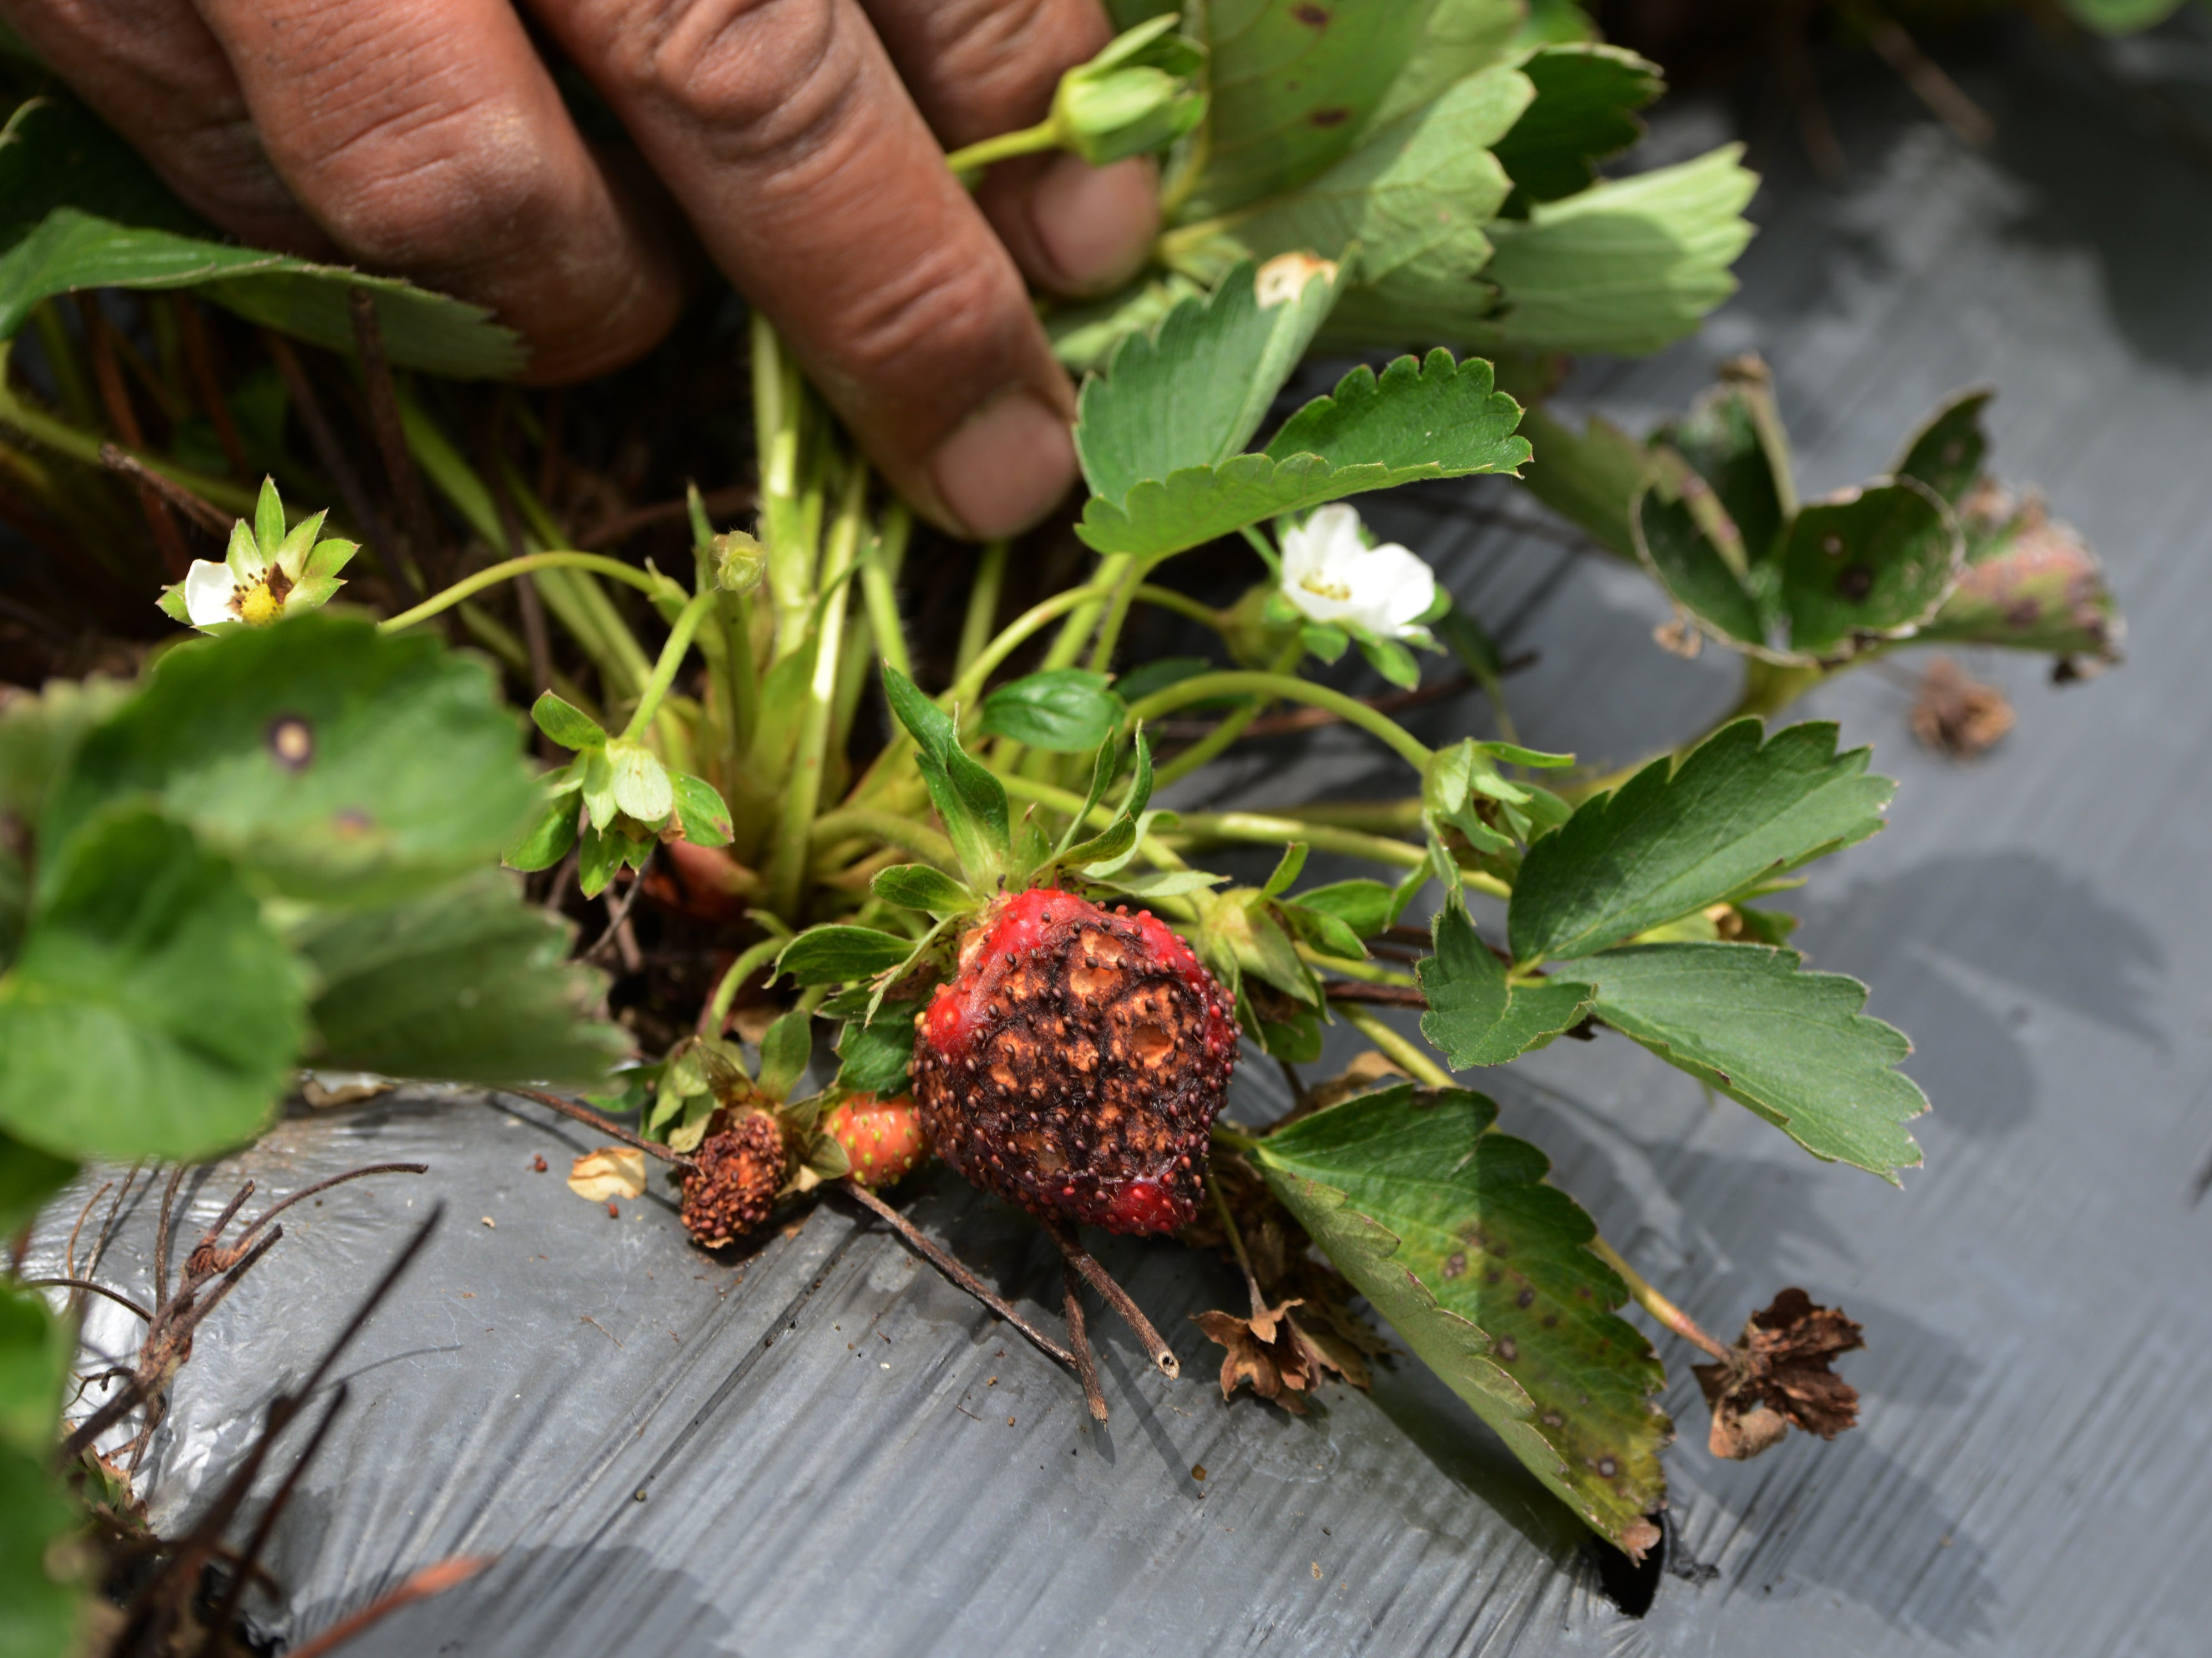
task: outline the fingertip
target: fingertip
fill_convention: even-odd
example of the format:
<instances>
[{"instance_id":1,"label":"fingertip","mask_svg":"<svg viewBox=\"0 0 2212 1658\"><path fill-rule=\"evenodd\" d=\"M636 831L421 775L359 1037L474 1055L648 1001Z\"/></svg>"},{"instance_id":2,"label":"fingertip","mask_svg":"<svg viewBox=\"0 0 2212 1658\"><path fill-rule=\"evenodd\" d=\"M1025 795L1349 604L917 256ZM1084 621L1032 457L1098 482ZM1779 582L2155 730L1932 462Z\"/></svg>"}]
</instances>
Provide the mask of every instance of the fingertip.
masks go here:
<instances>
[{"instance_id":1,"label":"fingertip","mask_svg":"<svg viewBox=\"0 0 2212 1658\"><path fill-rule=\"evenodd\" d=\"M1121 286L1143 268L1159 227L1158 169L1149 159L1138 157L1094 168L1073 154L1063 154L1048 165L1031 193L1029 211L1038 248L1053 269L1038 274L1062 290L1075 295L1105 294Z\"/></svg>"},{"instance_id":2,"label":"fingertip","mask_svg":"<svg viewBox=\"0 0 2212 1658\"><path fill-rule=\"evenodd\" d=\"M1025 388L1001 394L972 414L939 446L928 465L929 477L942 505L964 531L979 539L995 540L1018 533L1036 524L1064 498L1079 472L1072 431L1064 416Z\"/></svg>"}]
</instances>

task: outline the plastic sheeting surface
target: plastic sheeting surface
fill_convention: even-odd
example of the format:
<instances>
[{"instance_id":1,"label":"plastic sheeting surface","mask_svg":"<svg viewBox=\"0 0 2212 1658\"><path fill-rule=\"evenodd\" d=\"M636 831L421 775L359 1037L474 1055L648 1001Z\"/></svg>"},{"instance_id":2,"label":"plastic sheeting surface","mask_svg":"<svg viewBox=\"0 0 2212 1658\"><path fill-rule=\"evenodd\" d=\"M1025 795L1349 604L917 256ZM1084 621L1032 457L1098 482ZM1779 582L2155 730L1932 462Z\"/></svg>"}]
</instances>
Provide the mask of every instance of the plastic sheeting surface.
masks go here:
<instances>
[{"instance_id":1,"label":"plastic sheeting surface","mask_svg":"<svg viewBox=\"0 0 2212 1658\"><path fill-rule=\"evenodd\" d=\"M1869 1347L1842 1367L1866 1395L1863 1429L1827 1447L1797 1438L1751 1465L1716 1463L1679 1347L1671 1564L1649 1617L1630 1622L1599 1594L1575 1523L1415 1364L1384 1372L1371 1398L1335 1387L1310 1419L1219 1398L1188 1311L1235 1303L1234 1282L1181 1250L1123 1245L1105 1254L1184 1357L1185 1380L1165 1383L1116 1327L1097 1321L1112 1423L1094 1430L1068 1380L840 1199L734 1266L693 1253L657 1197L610 1218L561 1184L590 1131L515 1102L419 1094L293 1120L197 1187L203 1218L248 1174L272 1197L357 1163L419 1157L433 1172L347 1187L300 1211L278 1249L204 1331L149 1467L156 1520L179 1523L234 1461L272 1388L306 1363L432 1200L448 1204L442 1231L342 1366L353 1401L276 1534L277 1625L296 1641L446 1555L499 1553L481 1578L392 1619L352 1649L365 1654L2200 1654L2212 1597L2192 1520L2212 1458L2205 1170L2212 1147L2212 179L2130 125L2133 110L2025 37L1970 80L2003 135L1988 156L1964 153L1874 70L1837 109L1855 173L1840 191L1793 180L1795 152L1778 147L1741 297L1691 346L1571 388L1630 421L1681 407L1723 355L1757 348L1771 360L1812 491L1878 472L1917 416L1960 385L1994 382L1997 470L2038 483L2107 556L2132 624L2130 665L2090 688L2049 693L2033 661L1973 659L2021 707L2019 730L1979 764L1938 762L1905 735L1908 688L1881 670L1854 675L1798 712L1838 718L1903 785L1888 832L1813 875L1801 939L1820 965L1869 980L1874 1011L1916 1036L1928 1166L1905 1190L1807 1159L1771 1129L1618 1039L1558 1046L1480 1084L1640 1267L1721 1330L1790 1281L1863 1320ZM1638 575L1485 521L1510 494L1436 489L1377 508L1376 526L1436 557L1455 589L1539 663L1511 683L1526 742L1625 762L1727 706L1732 665L1666 658L1649 641L1664 608ZM913 1212L981 1271L1041 1315L1058 1299L1050 1248L1025 1222L939 1175ZM1382 774L1360 740L1339 732L1252 749L1204 780L1221 797L1256 802L1362 791ZM109 1259L117 1282L143 1294L152 1218L142 1206ZM1717 110L1675 110L1654 143L1683 152L1729 136ZM1439 737L1484 718L1473 700L1422 715ZM1266 1111L1271 1076L1248 1069L1238 1109ZM36 1262L56 1259L66 1216L40 1234ZM111 1345L126 1333L107 1309L87 1333Z\"/></svg>"}]
</instances>

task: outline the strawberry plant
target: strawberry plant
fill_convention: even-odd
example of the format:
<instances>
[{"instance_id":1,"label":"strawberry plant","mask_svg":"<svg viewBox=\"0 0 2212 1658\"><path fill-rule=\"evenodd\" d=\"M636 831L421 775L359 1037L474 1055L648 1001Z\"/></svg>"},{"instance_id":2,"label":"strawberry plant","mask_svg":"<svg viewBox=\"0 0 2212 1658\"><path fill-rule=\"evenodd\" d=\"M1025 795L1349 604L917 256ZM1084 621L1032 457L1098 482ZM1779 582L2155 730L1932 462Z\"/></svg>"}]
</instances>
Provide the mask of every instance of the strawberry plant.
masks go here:
<instances>
[{"instance_id":1,"label":"strawberry plant","mask_svg":"<svg viewBox=\"0 0 2212 1658\"><path fill-rule=\"evenodd\" d=\"M1656 349L1726 296L1753 182L1732 152L1601 179L1661 85L1654 65L1504 0L1217 0L1188 8L1118 0L1123 38L1068 81L1046 123L948 158L963 173L1033 149L1163 154L1166 216L1151 268L1119 295L1046 313L1062 358L1081 374L1074 574L1015 609L1006 544L984 549L950 629L916 604L927 561L955 556L877 481L763 318L744 325L753 514L690 489L653 559L583 549L555 500L551 404L446 383L518 367L510 336L440 295L216 241L66 100L19 105L0 155L0 349L29 325L41 373L0 379L0 453L32 531L88 551L80 585L190 626L137 680L67 679L0 706L0 1210L11 1234L86 1161L206 1158L257 1133L301 1065L518 1086L625 1141L571 1178L593 1202L641 1190L635 1152L670 1163L690 1236L720 1249L825 1191L848 1189L1073 1370L1103 1414L1081 1297L1100 1292L1170 1376L1179 1360L1075 1230L1177 1236L1237 1266L1251 1311L1205 1315L1224 1379L1297 1409L1317 1386L1364 1383L1388 1324L1595 1533L1636 1556L1658 1540L1664 1369L1627 1307L1703 1351L1721 1455L1850 1426L1856 1399L1827 1369L1856 1327L1790 1289L1723 1345L1637 1274L1463 1073L1607 1026L1827 1160L1893 1181L1919 1162L1904 1035L1863 1014L1864 986L1806 968L1771 896L1881 828L1893 787L1827 724L1765 725L1819 681L1930 639L2041 650L2079 671L2115 657L2119 623L2087 549L1984 473L1980 392L1939 410L1885 476L1828 501L1801 501L1765 371L1741 361L1697 406L1642 439L1544 409L1560 352ZM1741 703L1712 730L1613 778L1504 739L1417 737L1352 676L1416 687L1426 659L1458 659L1497 696L1488 641L1413 548L1375 540L1354 500L1402 483L1508 478L1646 574L1677 610L1662 642L1741 655ZM1066 1257L1067 1344L1035 1330L879 1195L926 1152L1044 1224ZM1157 801L1285 706L1352 727L1402 769L1383 799L1181 811ZM42 1470L68 1339L43 1303L8 1291L0 1470L0 1566L70 1616L38 1553L70 1521ZM88 288L131 288L184 365L205 302L260 326L265 362L149 445L121 428L116 331L95 306L72 329L54 301ZM247 417L273 385L331 435L291 339L358 350L360 405L390 496ZM1289 1066L1299 1102L1273 1125L1222 1116L1237 1065ZM1205 632L1206 659L1137 660L1132 618L1157 610ZM309 517L239 482L246 460L352 500ZM1257 580L1219 608L1172 582L1174 572L1243 562ZM1334 1084L1303 1077L1337 1024L1374 1050ZM1340 356L1329 391L1277 406L1315 352ZM190 558L177 516L225 532L222 559ZM1242 847L1277 860L1256 885L1208 865ZM689 975L647 962L638 926L661 927ZM608 1023L601 959L616 965L625 1031ZM541 1085L591 1086L596 1111Z\"/></svg>"}]
</instances>

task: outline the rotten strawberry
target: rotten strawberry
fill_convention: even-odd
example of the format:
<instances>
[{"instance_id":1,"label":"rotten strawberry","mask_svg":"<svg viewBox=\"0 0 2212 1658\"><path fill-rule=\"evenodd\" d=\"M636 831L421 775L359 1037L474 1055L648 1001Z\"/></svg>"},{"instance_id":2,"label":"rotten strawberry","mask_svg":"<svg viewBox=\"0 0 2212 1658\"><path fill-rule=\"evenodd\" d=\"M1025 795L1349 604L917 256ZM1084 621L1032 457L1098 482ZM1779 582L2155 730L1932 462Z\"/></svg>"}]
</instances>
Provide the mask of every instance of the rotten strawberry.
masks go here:
<instances>
[{"instance_id":1,"label":"rotten strawberry","mask_svg":"<svg viewBox=\"0 0 2212 1658\"><path fill-rule=\"evenodd\" d=\"M912 1072L924 1127L933 1147L965 1178L1047 1218L1091 1224L1125 1235L1174 1232L1196 1213L1212 1123L1221 1108L1237 1057L1237 1030L1227 997L1182 939L1147 912L1107 911L1066 892L1046 887L999 899L960 942L957 970L919 1016Z\"/></svg>"},{"instance_id":2,"label":"rotten strawberry","mask_svg":"<svg viewBox=\"0 0 2212 1658\"><path fill-rule=\"evenodd\" d=\"M758 1228L767 1219L785 1182L787 1157L785 1135L773 1115L750 1110L726 1123L717 1123L702 1139L683 1175L681 1219L696 1241L708 1248L720 1248Z\"/></svg>"}]
</instances>

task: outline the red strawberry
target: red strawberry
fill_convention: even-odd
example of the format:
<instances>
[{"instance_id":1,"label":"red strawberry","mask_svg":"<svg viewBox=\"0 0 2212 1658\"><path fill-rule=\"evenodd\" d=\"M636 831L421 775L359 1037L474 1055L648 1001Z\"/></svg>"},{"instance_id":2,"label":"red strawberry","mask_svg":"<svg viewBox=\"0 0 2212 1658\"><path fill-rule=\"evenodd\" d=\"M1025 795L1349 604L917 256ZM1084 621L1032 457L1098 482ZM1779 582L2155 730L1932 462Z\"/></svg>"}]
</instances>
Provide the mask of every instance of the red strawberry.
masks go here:
<instances>
[{"instance_id":1,"label":"red strawberry","mask_svg":"<svg viewBox=\"0 0 2212 1658\"><path fill-rule=\"evenodd\" d=\"M1148 913L1107 912L1062 891L1040 888L1000 899L961 942L957 971L917 1018L914 1090L931 1144L965 1178L1036 1213L1133 1234L1175 1231L1196 1213L1211 1126L1222 1106L1238 1049L1231 1002L1183 941Z\"/></svg>"},{"instance_id":2,"label":"red strawberry","mask_svg":"<svg viewBox=\"0 0 2212 1658\"><path fill-rule=\"evenodd\" d=\"M878 1186L893 1183L912 1170L928 1154L919 1112L910 1097L884 1100L866 1093L855 1095L835 1106L823 1119L822 1128L844 1149L851 1165L851 1178L863 1184Z\"/></svg>"},{"instance_id":3,"label":"red strawberry","mask_svg":"<svg viewBox=\"0 0 2212 1658\"><path fill-rule=\"evenodd\" d=\"M709 1248L721 1247L760 1226L768 1218L784 1184L787 1156L784 1134L774 1118L763 1113L750 1112L727 1126L714 1126L694 1152L694 1166L684 1173L680 1212L683 1223L696 1241Z\"/></svg>"}]
</instances>

